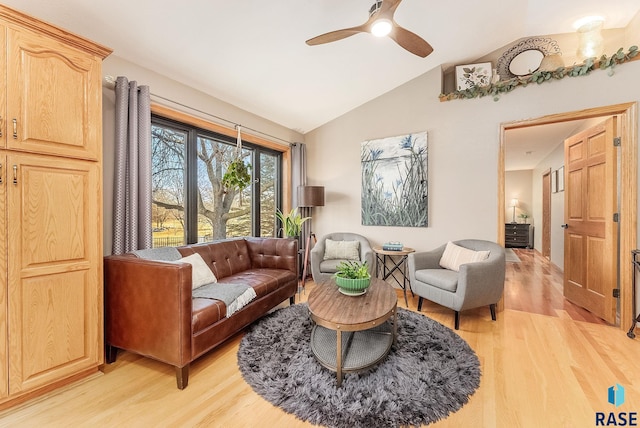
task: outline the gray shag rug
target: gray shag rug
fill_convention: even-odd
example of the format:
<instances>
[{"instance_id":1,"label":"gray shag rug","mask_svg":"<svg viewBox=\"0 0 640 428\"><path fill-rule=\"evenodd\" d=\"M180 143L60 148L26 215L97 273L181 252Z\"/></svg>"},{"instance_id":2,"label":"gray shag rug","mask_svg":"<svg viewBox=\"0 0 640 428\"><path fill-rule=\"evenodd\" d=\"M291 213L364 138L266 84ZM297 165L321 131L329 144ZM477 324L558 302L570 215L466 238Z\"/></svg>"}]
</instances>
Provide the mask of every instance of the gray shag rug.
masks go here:
<instances>
[{"instance_id":1,"label":"gray shag rug","mask_svg":"<svg viewBox=\"0 0 640 428\"><path fill-rule=\"evenodd\" d=\"M398 331L397 341L384 361L366 371L346 374L340 388L336 387L336 374L322 367L313 356L310 344L312 325L307 304L297 304L271 313L253 325L241 341L238 353L238 363L244 379L264 399L303 420L313 424L331 427L395 427L418 426L435 422L460 409L479 386L481 374L479 360L468 344L450 329L423 315L398 307Z\"/></svg>"}]
</instances>

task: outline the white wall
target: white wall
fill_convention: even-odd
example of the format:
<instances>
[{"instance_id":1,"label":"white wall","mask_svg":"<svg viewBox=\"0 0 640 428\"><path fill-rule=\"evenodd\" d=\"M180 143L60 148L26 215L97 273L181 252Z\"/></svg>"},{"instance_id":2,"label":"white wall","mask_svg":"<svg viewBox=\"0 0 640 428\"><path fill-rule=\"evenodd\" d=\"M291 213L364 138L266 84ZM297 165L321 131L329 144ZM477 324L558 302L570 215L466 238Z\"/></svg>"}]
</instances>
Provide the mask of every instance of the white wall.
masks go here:
<instances>
[{"instance_id":1,"label":"white wall","mask_svg":"<svg viewBox=\"0 0 640 428\"><path fill-rule=\"evenodd\" d=\"M115 77L122 75L133 81L137 81L139 85L148 85L152 94L152 102L170 107L179 111L232 128L232 124L220 121L196 110L220 117L243 126L248 134L247 128L251 128L285 141L292 142L304 142L304 137L299 133L252 114L165 77L153 71L143 68L113 55L103 61L103 75L109 75ZM115 98L114 91L108 88L103 88L103 146L104 168L104 251L105 255L111 254L112 244L112 216L115 111ZM190 107L191 109L169 102L158 97L154 94ZM276 143L288 144L281 141L272 139ZM256 134L264 138L271 138Z\"/></svg>"},{"instance_id":2,"label":"white wall","mask_svg":"<svg viewBox=\"0 0 640 428\"><path fill-rule=\"evenodd\" d=\"M514 217L514 210L510 203L514 199L518 199L518 204L515 210L515 221L519 223L523 221L518 216L524 213L528 214L527 223L535 225L535 218L533 215L533 207L532 186L533 170L520 170L516 171L505 171L505 222L512 222Z\"/></svg>"},{"instance_id":3,"label":"white wall","mask_svg":"<svg viewBox=\"0 0 640 428\"><path fill-rule=\"evenodd\" d=\"M519 88L495 101L488 97L477 99L440 102L441 74L439 70L429 72L305 135L309 150L309 184L325 185L326 202L324 207L314 209L314 231L320 235L335 231L349 231L364 234L376 245L393 239L420 250L431 249L449 240L465 238L497 239L499 124L547 115L640 100L640 92L637 88L637 77L640 72L640 60L617 66L613 77L598 69L589 75ZM365 140L420 131L428 131L429 157L429 228L409 228L362 226L360 219L360 143Z\"/></svg>"},{"instance_id":4,"label":"white wall","mask_svg":"<svg viewBox=\"0 0 640 428\"><path fill-rule=\"evenodd\" d=\"M544 159L536 166L532 173L533 178L532 185L534 216L539 219L537 231L534 236L534 245L541 253L542 247L542 179L543 173L550 169L552 172L564 165L564 145L559 141L559 145ZM560 270L564 270L564 229L560 228L564 221L564 192L552 192L550 209L551 213L550 229L551 247L551 262L557 266Z\"/></svg>"}]
</instances>

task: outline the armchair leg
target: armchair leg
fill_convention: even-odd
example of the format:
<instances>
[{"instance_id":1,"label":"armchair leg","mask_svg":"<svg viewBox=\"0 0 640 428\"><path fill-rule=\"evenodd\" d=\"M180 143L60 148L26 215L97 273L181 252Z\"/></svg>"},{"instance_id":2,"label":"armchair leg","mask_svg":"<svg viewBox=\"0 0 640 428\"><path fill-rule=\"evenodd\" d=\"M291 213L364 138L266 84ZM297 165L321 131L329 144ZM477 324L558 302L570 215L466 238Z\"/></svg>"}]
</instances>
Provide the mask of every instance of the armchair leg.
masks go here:
<instances>
[{"instance_id":1,"label":"armchair leg","mask_svg":"<svg viewBox=\"0 0 640 428\"><path fill-rule=\"evenodd\" d=\"M290 306L294 305L295 303L295 295L294 295L289 298L289 302Z\"/></svg>"},{"instance_id":2,"label":"armchair leg","mask_svg":"<svg viewBox=\"0 0 640 428\"><path fill-rule=\"evenodd\" d=\"M459 328L460 316L459 311L455 311L455 330L459 330Z\"/></svg>"},{"instance_id":3,"label":"armchair leg","mask_svg":"<svg viewBox=\"0 0 640 428\"><path fill-rule=\"evenodd\" d=\"M496 304L490 304L490 307L491 317L493 321L496 321Z\"/></svg>"},{"instance_id":4,"label":"armchair leg","mask_svg":"<svg viewBox=\"0 0 640 428\"><path fill-rule=\"evenodd\" d=\"M420 312L422 307L423 299L422 297L419 297L417 309L418 312Z\"/></svg>"},{"instance_id":5,"label":"armchair leg","mask_svg":"<svg viewBox=\"0 0 640 428\"><path fill-rule=\"evenodd\" d=\"M176 376L177 384L178 389L182 390L187 387L188 383L189 373L189 364L188 364L183 367L175 367Z\"/></svg>"}]
</instances>

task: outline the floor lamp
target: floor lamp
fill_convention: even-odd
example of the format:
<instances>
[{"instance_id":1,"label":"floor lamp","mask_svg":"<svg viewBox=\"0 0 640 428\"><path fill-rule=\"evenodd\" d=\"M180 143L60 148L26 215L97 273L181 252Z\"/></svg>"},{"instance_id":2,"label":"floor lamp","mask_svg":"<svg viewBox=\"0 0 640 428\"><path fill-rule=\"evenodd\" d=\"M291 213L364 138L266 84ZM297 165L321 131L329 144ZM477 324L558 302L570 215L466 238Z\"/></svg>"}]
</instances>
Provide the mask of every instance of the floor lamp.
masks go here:
<instances>
[{"instance_id":1,"label":"floor lamp","mask_svg":"<svg viewBox=\"0 0 640 428\"><path fill-rule=\"evenodd\" d=\"M320 206L324 206L324 186L298 186L297 193L298 207L306 207L310 208ZM304 289L306 281L308 262L309 264L309 254L311 243L311 238L314 237L314 244L317 240L314 233L310 231L306 239L304 254L304 259L301 288ZM301 290L299 287L299 293Z\"/></svg>"}]
</instances>

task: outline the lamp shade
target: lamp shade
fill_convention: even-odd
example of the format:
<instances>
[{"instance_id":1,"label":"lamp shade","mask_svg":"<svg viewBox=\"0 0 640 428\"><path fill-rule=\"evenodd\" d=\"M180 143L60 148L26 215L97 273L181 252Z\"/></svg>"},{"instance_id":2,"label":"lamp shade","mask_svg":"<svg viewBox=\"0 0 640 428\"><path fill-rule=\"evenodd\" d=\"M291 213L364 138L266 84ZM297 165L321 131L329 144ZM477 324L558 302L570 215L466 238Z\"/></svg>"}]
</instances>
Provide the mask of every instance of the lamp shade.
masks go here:
<instances>
[{"instance_id":1,"label":"lamp shade","mask_svg":"<svg viewBox=\"0 0 640 428\"><path fill-rule=\"evenodd\" d=\"M298 186L298 207L309 207L324 206L324 186Z\"/></svg>"}]
</instances>

